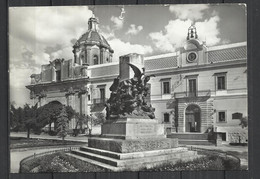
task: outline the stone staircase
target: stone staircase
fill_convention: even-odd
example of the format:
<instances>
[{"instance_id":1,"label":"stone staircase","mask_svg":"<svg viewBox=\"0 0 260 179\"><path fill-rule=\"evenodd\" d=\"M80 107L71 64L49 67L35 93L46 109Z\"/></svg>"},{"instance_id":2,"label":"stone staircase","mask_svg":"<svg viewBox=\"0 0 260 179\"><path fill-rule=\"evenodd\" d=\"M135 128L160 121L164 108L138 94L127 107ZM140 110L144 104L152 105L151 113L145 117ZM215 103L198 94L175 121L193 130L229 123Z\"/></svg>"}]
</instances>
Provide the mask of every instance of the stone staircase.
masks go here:
<instances>
[{"instance_id":1,"label":"stone staircase","mask_svg":"<svg viewBox=\"0 0 260 179\"><path fill-rule=\"evenodd\" d=\"M215 145L215 140L213 140L209 139L208 134L209 133L172 133L167 135L167 138L178 138L179 144L182 145Z\"/></svg>"},{"instance_id":2,"label":"stone staircase","mask_svg":"<svg viewBox=\"0 0 260 179\"><path fill-rule=\"evenodd\" d=\"M138 152L128 153L120 153L88 147L80 147L80 150L70 151L72 152L67 154L79 159L93 164L107 169L110 171L130 171L141 170L145 168L151 168L164 163L168 162L175 163L180 160L186 161L191 160L198 157L197 152L195 151L189 151L187 148L183 147L174 148L149 151Z\"/></svg>"}]
</instances>

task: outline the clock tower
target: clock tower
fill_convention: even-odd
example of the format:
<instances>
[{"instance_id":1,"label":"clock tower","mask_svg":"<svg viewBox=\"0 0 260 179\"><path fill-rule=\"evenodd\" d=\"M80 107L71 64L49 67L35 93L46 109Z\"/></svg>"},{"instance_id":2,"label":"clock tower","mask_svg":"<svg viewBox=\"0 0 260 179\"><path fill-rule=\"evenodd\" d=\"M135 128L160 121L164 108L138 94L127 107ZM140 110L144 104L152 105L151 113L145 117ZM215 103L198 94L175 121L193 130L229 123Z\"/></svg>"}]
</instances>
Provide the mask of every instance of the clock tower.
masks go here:
<instances>
[{"instance_id":1,"label":"clock tower","mask_svg":"<svg viewBox=\"0 0 260 179\"><path fill-rule=\"evenodd\" d=\"M207 49L206 45L198 39L197 29L196 29L195 25L191 25L188 29L188 32L185 44L180 50L179 62L179 66L191 66L198 65L206 63L206 57L205 53Z\"/></svg>"}]
</instances>

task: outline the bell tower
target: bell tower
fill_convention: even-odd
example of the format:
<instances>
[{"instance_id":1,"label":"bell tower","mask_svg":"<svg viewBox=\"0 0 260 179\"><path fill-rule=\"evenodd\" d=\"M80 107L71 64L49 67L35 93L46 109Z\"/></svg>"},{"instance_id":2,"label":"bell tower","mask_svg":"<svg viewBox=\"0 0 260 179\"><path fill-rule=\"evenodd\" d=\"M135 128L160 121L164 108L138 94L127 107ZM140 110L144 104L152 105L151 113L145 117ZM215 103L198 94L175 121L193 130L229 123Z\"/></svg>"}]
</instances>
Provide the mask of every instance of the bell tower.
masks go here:
<instances>
[{"instance_id":1,"label":"bell tower","mask_svg":"<svg viewBox=\"0 0 260 179\"><path fill-rule=\"evenodd\" d=\"M194 39L198 39L197 31L195 26L192 24L188 29L188 31L187 40Z\"/></svg>"},{"instance_id":2,"label":"bell tower","mask_svg":"<svg viewBox=\"0 0 260 179\"><path fill-rule=\"evenodd\" d=\"M180 49L180 55L178 59L178 66L190 66L199 65L207 63L207 57L205 54L205 53L207 50L207 48L205 44L198 39L197 29L196 28L193 22L189 28L188 27L188 32L185 45L181 48Z\"/></svg>"}]
</instances>

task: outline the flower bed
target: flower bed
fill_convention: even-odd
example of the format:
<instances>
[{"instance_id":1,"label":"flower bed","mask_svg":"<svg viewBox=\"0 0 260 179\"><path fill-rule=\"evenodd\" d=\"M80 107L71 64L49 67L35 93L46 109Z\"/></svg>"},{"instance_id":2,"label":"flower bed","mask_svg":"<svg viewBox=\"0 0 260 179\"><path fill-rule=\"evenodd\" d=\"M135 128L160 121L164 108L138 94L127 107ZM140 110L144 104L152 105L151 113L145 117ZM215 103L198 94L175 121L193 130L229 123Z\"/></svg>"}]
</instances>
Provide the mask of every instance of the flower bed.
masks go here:
<instances>
[{"instance_id":1,"label":"flower bed","mask_svg":"<svg viewBox=\"0 0 260 179\"><path fill-rule=\"evenodd\" d=\"M57 152L57 153L46 155L32 159L23 163L20 167L20 172L23 173L30 173L55 172L102 172L107 171L107 170L89 163L84 162L73 157L67 155L63 152Z\"/></svg>"},{"instance_id":2,"label":"flower bed","mask_svg":"<svg viewBox=\"0 0 260 179\"><path fill-rule=\"evenodd\" d=\"M180 161L175 164L168 163L168 164L161 165L147 170L146 168L146 171L179 171L202 170L240 170L240 162L234 158L230 157L223 157L216 155L208 155L186 162Z\"/></svg>"}]
</instances>

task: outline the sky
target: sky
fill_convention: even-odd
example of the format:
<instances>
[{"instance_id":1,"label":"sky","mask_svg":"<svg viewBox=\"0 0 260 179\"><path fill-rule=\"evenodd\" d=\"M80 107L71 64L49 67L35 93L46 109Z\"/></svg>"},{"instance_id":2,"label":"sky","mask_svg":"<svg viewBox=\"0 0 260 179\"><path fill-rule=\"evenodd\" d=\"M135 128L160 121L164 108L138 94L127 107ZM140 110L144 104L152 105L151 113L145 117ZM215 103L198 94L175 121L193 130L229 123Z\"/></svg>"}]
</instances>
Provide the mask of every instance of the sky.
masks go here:
<instances>
[{"instance_id":1,"label":"sky","mask_svg":"<svg viewBox=\"0 0 260 179\"><path fill-rule=\"evenodd\" d=\"M9 61L10 101L15 103L18 106L22 106L27 103L30 103L29 94L29 90L24 87L30 84L30 75L34 73L40 73L41 65L46 64L57 58L73 59L72 47L77 39L88 30L87 21L94 14L99 20L98 30L107 40L114 51L113 61L118 61L119 56L131 53L137 53L149 56L174 52L185 43L188 27L192 24L196 25L199 40L206 41L206 46L212 46L232 43L243 42L247 40L247 25L246 6L237 4L229 5L207 5L202 4L198 5L152 5L124 6L123 18L120 18L123 6L85 6L29 7L9 7Z\"/></svg>"}]
</instances>

